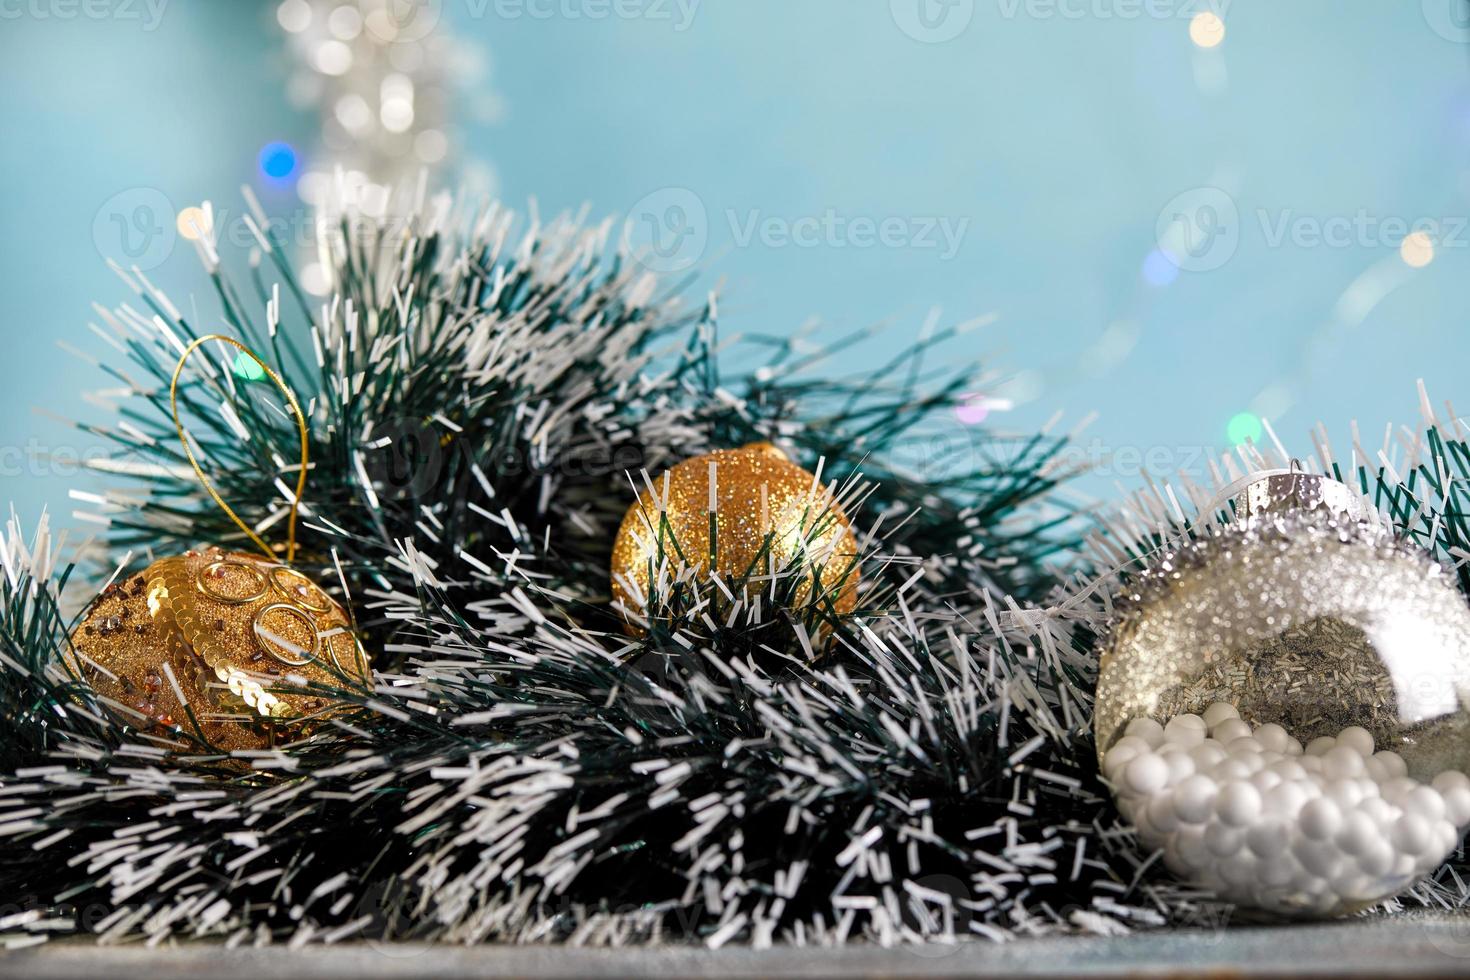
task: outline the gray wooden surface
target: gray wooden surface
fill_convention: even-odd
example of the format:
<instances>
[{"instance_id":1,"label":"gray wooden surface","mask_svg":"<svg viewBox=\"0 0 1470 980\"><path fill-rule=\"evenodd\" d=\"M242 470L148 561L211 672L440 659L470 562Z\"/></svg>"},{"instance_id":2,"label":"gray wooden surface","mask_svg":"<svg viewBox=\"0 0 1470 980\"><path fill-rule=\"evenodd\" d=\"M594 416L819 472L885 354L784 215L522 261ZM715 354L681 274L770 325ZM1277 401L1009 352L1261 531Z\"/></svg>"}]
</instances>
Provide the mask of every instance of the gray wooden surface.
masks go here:
<instances>
[{"instance_id":1,"label":"gray wooden surface","mask_svg":"<svg viewBox=\"0 0 1470 980\"><path fill-rule=\"evenodd\" d=\"M495 946L443 948L358 944L290 950L282 948L230 950L203 944L153 950L137 946L107 947L65 942L0 954L0 977L49 978L85 976L103 980L170 980L177 977L241 978L412 978L450 976L605 977L774 976L855 978L905 976L1314 976L1470 976L1470 915L1462 916L1410 916L1308 925L1146 933L1111 939L1084 937L1037 939L1002 944L968 943L953 948L889 949L853 945L834 949L798 948L705 950L700 948L600 949Z\"/></svg>"}]
</instances>

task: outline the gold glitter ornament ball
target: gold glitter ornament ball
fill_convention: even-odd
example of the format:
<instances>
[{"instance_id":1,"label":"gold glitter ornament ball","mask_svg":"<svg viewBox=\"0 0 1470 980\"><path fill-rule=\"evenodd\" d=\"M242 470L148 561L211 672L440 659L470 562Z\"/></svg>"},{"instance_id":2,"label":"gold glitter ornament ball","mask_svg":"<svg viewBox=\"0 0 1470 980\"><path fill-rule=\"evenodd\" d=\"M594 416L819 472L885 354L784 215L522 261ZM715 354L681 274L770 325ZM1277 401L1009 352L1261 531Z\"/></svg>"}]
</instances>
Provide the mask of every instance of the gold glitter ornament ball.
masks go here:
<instances>
[{"instance_id":1,"label":"gold glitter ornament ball","mask_svg":"<svg viewBox=\"0 0 1470 980\"><path fill-rule=\"evenodd\" d=\"M858 546L846 515L825 487L771 443L757 443L730 450L719 450L683 461L652 480L626 512L616 539L611 563L612 593L615 605L629 618L625 629L635 637L645 631L633 618L658 614L648 609L649 594L667 594L671 582L690 575L704 580L712 565L727 586L749 575L747 591L766 590L772 567L779 578L774 591L791 607L830 602L837 615L849 614L855 606L860 575Z\"/></svg>"},{"instance_id":2,"label":"gold glitter ornament ball","mask_svg":"<svg viewBox=\"0 0 1470 980\"><path fill-rule=\"evenodd\" d=\"M333 706L321 693L287 682L296 678L337 689L365 686L370 675L367 659L343 609L310 579L288 566L251 555L212 549L159 560L143 572L111 585L96 598L72 636L75 667L100 695L128 709L122 713L138 726L165 735L173 728L195 735L189 712L210 744L221 750L262 749L302 735L307 720L330 711Z\"/></svg>"}]
</instances>

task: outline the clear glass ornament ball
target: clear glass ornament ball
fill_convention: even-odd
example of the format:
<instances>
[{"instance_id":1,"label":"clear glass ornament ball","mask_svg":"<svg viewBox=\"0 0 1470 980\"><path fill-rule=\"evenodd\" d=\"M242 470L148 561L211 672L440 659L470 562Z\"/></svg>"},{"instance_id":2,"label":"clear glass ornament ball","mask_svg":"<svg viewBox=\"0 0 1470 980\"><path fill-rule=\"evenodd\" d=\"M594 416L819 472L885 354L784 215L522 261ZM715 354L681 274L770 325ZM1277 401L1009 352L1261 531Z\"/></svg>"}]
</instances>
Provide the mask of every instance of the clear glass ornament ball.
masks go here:
<instances>
[{"instance_id":1,"label":"clear glass ornament ball","mask_svg":"<svg viewBox=\"0 0 1470 980\"><path fill-rule=\"evenodd\" d=\"M1160 557L1122 596L1122 610L1101 655L1095 723L1099 754L1106 752L1133 718L1150 717L1164 724L1178 714L1198 713L1216 702L1231 703L1249 724L1277 723L1302 744L1355 725L1372 733L1377 749L1400 753L1415 778L1427 780L1443 769L1470 769L1470 609L1441 565L1377 524L1320 509L1253 516Z\"/></svg>"}]
</instances>

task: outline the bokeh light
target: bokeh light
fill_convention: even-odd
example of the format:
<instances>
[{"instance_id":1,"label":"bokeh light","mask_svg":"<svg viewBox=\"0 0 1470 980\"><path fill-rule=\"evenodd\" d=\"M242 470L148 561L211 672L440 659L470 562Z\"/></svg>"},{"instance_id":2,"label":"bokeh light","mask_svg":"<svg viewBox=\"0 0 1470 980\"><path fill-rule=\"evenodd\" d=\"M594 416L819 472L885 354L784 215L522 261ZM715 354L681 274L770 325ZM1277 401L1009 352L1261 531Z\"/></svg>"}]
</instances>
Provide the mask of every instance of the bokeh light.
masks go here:
<instances>
[{"instance_id":1,"label":"bokeh light","mask_svg":"<svg viewBox=\"0 0 1470 980\"><path fill-rule=\"evenodd\" d=\"M293 175L297 167L297 158L295 150L288 143L276 141L266 144L261 150L259 156L259 166L262 173L273 181L285 181Z\"/></svg>"},{"instance_id":2,"label":"bokeh light","mask_svg":"<svg viewBox=\"0 0 1470 980\"><path fill-rule=\"evenodd\" d=\"M354 39L360 34L363 24L362 14L357 7L350 4L343 4L333 9L328 18L328 29L334 37L341 41L350 41Z\"/></svg>"},{"instance_id":3,"label":"bokeh light","mask_svg":"<svg viewBox=\"0 0 1470 980\"><path fill-rule=\"evenodd\" d=\"M1146 282L1155 287L1162 287L1173 283L1179 274L1179 266L1168 254L1161 250L1155 249L1148 253L1142 267L1142 275Z\"/></svg>"},{"instance_id":4,"label":"bokeh light","mask_svg":"<svg viewBox=\"0 0 1470 980\"><path fill-rule=\"evenodd\" d=\"M313 296L325 296L331 292L332 287L329 273L319 262L311 262L302 267L300 277L301 286L306 293Z\"/></svg>"},{"instance_id":5,"label":"bokeh light","mask_svg":"<svg viewBox=\"0 0 1470 980\"><path fill-rule=\"evenodd\" d=\"M1413 268L1422 268L1430 264L1434 260L1435 251L1433 241L1425 231L1414 231L1405 236L1400 246L1399 253L1403 262Z\"/></svg>"},{"instance_id":6,"label":"bokeh light","mask_svg":"<svg viewBox=\"0 0 1470 980\"><path fill-rule=\"evenodd\" d=\"M312 18L312 10L310 4L304 0L286 0L278 6L276 13L277 21L284 30L290 33L299 33L306 30L310 26Z\"/></svg>"},{"instance_id":7,"label":"bokeh light","mask_svg":"<svg viewBox=\"0 0 1470 980\"><path fill-rule=\"evenodd\" d=\"M964 396L964 401L955 407L954 411L957 418L963 425L978 425L983 423L993 411L1007 411L1014 407L1011 400L978 393L969 393Z\"/></svg>"},{"instance_id":8,"label":"bokeh light","mask_svg":"<svg viewBox=\"0 0 1470 980\"><path fill-rule=\"evenodd\" d=\"M209 235L212 223L209 214L205 209L195 206L188 206L179 211L176 218L176 227L179 235L187 240L199 240Z\"/></svg>"},{"instance_id":9,"label":"bokeh light","mask_svg":"<svg viewBox=\"0 0 1470 980\"><path fill-rule=\"evenodd\" d=\"M978 425L984 422L990 412L983 401L963 403L955 408L955 414L959 421L966 425Z\"/></svg>"},{"instance_id":10,"label":"bokeh light","mask_svg":"<svg viewBox=\"0 0 1470 980\"><path fill-rule=\"evenodd\" d=\"M327 76L339 76L344 74L351 68L353 61L352 49L342 41L329 40L320 44L315 53L313 61L318 71Z\"/></svg>"},{"instance_id":11,"label":"bokeh light","mask_svg":"<svg viewBox=\"0 0 1470 980\"><path fill-rule=\"evenodd\" d=\"M357 133L367 130L373 123L372 109L361 95L356 93L350 93L339 98L334 107L334 112L337 119L349 132Z\"/></svg>"},{"instance_id":12,"label":"bokeh light","mask_svg":"<svg viewBox=\"0 0 1470 980\"><path fill-rule=\"evenodd\" d=\"M419 159L426 163L437 163L444 159L449 149L448 140L442 132L436 129L426 129L418 134L414 140L414 150Z\"/></svg>"},{"instance_id":13,"label":"bokeh light","mask_svg":"<svg viewBox=\"0 0 1470 980\"><path fill-rule=\"evenodd\" d=\"M1249 441L1255 443L1261 439L1264 429L1261 419L1254 413L1246 411L1235 414L1229 421L1227 425L1227 438L1231 445L1239 445Z\"/></svg>"},{"instance_id":14,"label":"bokeh light","mask_svg":"<svg viewBox=\"0 0 1470 980\"><path fill-rule=\"evenodd\" d=\"M1189 34L1192 42L1200 48L1211 49L1223 42L1225 35L1225 26L1222 19L1216 13L1209 11L1197 13L1191 20L1189 26Z\"/></svg>"},{"instance_id":15,"label":"bokeh light","mask_svg":"<svg viewBox=\"0 0 1470 980\"><path fill-rule=\"evenodd\" d=\"M391 133L401 133L407 131L412 125L414 117L413 105L410 101L402 99L391 99L383 102L380 109L380 118L384 129Z\"/></svg>"},{"instance_id":16,"label":"bokeh light","mask_svg":"<svg viewBox=\"0 0 1470 980\"><path fill-rule=\"evenodd\" d=\"M244 380L252 382L257 381L265 377L265 373L262 367L252 358L243 352L239 352L233 363L233 371L236 376Z\"/></svg>"}]
</instances>

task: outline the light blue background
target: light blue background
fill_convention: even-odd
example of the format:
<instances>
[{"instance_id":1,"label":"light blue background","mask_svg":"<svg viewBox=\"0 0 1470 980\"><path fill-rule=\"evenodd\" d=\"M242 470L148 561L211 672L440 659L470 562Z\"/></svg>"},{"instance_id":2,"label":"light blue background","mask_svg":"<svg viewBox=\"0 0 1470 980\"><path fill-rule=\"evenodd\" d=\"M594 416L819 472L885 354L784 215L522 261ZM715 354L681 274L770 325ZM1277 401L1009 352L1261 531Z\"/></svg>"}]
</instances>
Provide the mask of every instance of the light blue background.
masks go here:
<instances>
[{"instance_id":1,"label":"light blue background","mask_svg":"<svg viewBox=\"0 0 1470 980\"><path fill-rule=\"evenodd\" d=\"M595 215L694 199L705 215L695 292L721 284L724 331L786 332L817 316L836 334L880 321L891 326L869 349L842 352L837 369L876 364L912 341L933 307L951 322L994 313L997 321L950 345L950 360L981 359L1004 375L983 389L1018 403L991 420L1019 429L1100 412L1085 441L1091 456L1120 450L1161 470L1201 465L1198 451L1224 449L1229 418L1262 405L1292 447L1309 452L1308 426L1325 420L1344 447L1352 418L1376 447L1388 422L1416 423L1418 377L1436 398L1467 402L1466 281L1470 263L1470 54L1443 3L1236 0L1223 6L1227 40L1210 53L1188 41L1189 2L985 0L953 7L957 37L929 44L901 30L903 0L704 0L683 30L678 2L623 0L639 17L595 17L600 0L445 0L442 26L487 49L504 117L495 123L467 121L460 154L492 164L505 198L519 206L533 195L543 213L589 204ZM79 394L109 381L57 348L58 339L95 354L103 346L85 330L91 301L125 300L125 288L104 268L93 220L117 193L154 187L177 206L207 198L237 210L241 182L257 183L255 153L272 138L309 146L315 121L286 105L284 58L269 4L172 0L154 31L135 21L23 17L0 20L0 177L8 218L0 232L0 316L8 355L0 395L4 493L32 520L44 505L69 516L68 487L96 487L96 479L24 458L28 443L63 453L92 445L32 407L106 422ZM830 212L844 219L943 219L966 228L959 248L798 246L738 238L731 226L757 218L788 224ZM1156 287L1141 275L1161 211L1181 192L1220 186L1238 213L1205 259L1229 259ZM1403 267L1392 220L1440 219L1444 240L1427 269ZM186 310L192 294L209 310L210 289L189 249L180 247L154 272ZM1103 496L1139 482L1126 461L1085 483ZM1358 224L1340 247L1303 238L1334 220ZM1363 274L1396 287L1349 314ZM296 208L292 194L261 188L270 210ZM1298 236L1271 241L1283 220Z\"/></svg>"}]
</instances>

